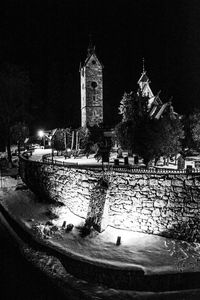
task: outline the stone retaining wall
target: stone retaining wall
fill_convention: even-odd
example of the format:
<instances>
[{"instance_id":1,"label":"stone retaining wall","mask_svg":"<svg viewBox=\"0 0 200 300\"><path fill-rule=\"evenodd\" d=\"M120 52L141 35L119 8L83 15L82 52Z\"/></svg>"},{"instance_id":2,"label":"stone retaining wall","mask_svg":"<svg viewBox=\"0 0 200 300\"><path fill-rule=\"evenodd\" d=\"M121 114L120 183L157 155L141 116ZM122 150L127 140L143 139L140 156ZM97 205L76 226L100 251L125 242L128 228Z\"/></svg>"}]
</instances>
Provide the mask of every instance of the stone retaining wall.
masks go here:
<instances>
[{"instance_id":1,"label":"stone retaining wall","mask_svg":"<svg viewBox=\"0 0 200 300\"><path fill-rule=\"evenodd\" d=\"M200 210L200 174L133 174L123 171L113 171L109 178L109 187L102 186L99 180L102 176L101 172L97 170L82 169L76 168L69 168L61 166L53 166L23 159L20 160L20 169L21 177L33 191L42 197L50 200L61 201L74 213L86 219L90 218L98 230L101 231L108 225L114 226L119 228L174 237L194 241L200 241L199 208Z\"/></svg>"}]
</instances>

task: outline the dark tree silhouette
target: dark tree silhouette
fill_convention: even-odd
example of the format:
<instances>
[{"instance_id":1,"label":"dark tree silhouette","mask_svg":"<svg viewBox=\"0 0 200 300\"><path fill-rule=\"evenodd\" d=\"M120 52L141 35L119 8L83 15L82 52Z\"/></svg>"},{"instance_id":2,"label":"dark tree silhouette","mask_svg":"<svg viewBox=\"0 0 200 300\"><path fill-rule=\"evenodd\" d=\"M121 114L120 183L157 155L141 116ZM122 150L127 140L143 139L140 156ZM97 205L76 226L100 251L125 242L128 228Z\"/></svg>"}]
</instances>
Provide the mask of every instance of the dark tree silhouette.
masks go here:
<instances>
[{"instance_id":1,"label":"dark tree silhouette","mask_svg":"<svg viewBox=\"0 0 200 300\"><path fill-rule=\"evenodd\" d=\"M11 127L17 123L21 121L22 122L26 121L30 116L28 113L29 109L30 91L30 81L28 73L24 70L17 66L6 63L0 66L0 121L2 128L3 126L6 142L7 151L8 157L8 161L11 162L12 161L10 145L11 141Z\"/></svg>"},{"instance_id":2,"label":"dark tree silhouette","mask_svg":"<svg viewBox=\"0 0 200 300\"><path fill-rule=\"evenodd\" d=\"M166 157L170 157L174 156L180 152L182 148L181 142L184 137L183 125L178 118L171 119L166 116L160 120L150 119L144 119L136 126L135 135L135 141L134 145L133 150L144 159L144 163L147 165L151 160L155 159L156 162L161 156Z\"/></svg>"},{"instance_id":3,"label":"dark tree silhouette","mask_svg":"<svg viewBox=\"0 0 200 300\"><path fill-rule=\"evenodd\" d=\"M25 123L20 122L11 127L10 131L11 133L11 139L12 143L13 143L17 144L18 148L18 152L20 155L20 150L22 145L23 145L25 140L29 135L29 129L26 125Z\"/></svg>"},{"instance_id":4,"label":"dark tree silhouette","mask_svg":"<svg viewBox=\"0 0 200 300\"><path fill-rule=\"evenodd\" d=\"M136 92L138 93L132 93L134 92L128 93L125 92L121 101L120 100L119 112L122 116L122 122L125 122L135 120L133 121L137 122L138 118L142 118L148 115L148 105L147 107L148 101L148 97L142 95L140 91Z\"/></svg>"},{"instance_id":5,"label":"dark tree silhouette","mask_svg":"<svg viewBox=\"0 0 200 300\"><path fill-rule=\"evenodd\" d=\"M187 140L189 139L188 136L189 135L192 140L188 140L192 143L188 145L190 146L190 145L192 146L198 150L199 150L200 146L200 111L198 110L196 110L189 116L188 121L189 125L189 129L187 133Z\"/></svg>"},{"instance_id":6,"label":"dark tree silhouette","mask_svg":"<svg viewBox=\"0 0 200 300\"><path fill-rule=\"evenodd\" d=\"M97 150L98 146L97 143L99 143L104 139L104 135L103 134L104 130L102 126L99 126L95 125L91 127L89 125L87 128L83 128L79 130L80 140L80 145L82 149L83 149L86 156L89 156L90 154L95 152L94 148L95 149Z\"/></svg>"},{"instance_id":7,"label":"dark tree silhouette","mask_svg":"<svg viewBox=\"0 0 200 300\"><path fill-rule=\"evenodd\" d=\"M69 128L65 128L67 129L57 129L57 130L52 139L52 145L55 150L59 151L63 151L70 147L71 145L71 129Z\"/></svg>"},{"instance_id":8,"label":"dark tree silhouette","mask_svg":"<svg viewBox=\"0 0 200 300\"><path fill-rule=\"evenodd\" d=\"M135 130L136 124L134 120L128 120L130 121L122 122L118 123L116 127L115 126L115 131L116 137L119 143L123 149L127 149L129 152L130 153L132 152L134 148L134 144L135 140L134 141Z\"/></svg>"}]
</instances>

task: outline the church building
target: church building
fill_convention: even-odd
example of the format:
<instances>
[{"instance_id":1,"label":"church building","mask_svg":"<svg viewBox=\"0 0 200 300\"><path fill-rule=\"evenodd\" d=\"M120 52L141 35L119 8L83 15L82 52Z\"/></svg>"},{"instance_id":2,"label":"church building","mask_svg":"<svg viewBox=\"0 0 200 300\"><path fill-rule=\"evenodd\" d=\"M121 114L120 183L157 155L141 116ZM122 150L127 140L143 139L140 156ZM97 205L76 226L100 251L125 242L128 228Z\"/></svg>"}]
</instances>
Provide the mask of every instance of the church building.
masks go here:
<instances>
[{"instance_id":1,"label":"church building","mask_svg":"<svg viewBox=\"0 0 200 300\"><path fill-rule=\"evenodd\" d=\"M150 87L150 81L146 73L146 71L144 67L144 60L143 63L143 71L139 80L138 81L139 89L139 93L141 93L143 97L147 97L148 99L147 107L148 109L149 115L151 118L160 119L165 113L169 114L171 118L178 116L178 115L174 110L171 101L170 101L163 103L159 96L160 92L158 92L155 96L153 93Z\"/></svg>"},{"instance_id":2,"label":"church building","mask_svg":"<svg viewBox=\"0 0 200 300\"><path fill-rule=\"evenodd\" d=\"M98 124L103 123L103 66L97 57L95 50L95 45L94 47L91 43L88 48L88 54L83 66L80 66L80 72L81 94L81 125L82 127L98 125Z\"/></svg>"},{"instance_id":3,"label":"church building","mask_svg":"<svg viewBox=\"0 0 200 300\"><path fill-rule=\"evenodd\" d=\"M98 125L103 123L103 66L96 54L95 47L91 42L88 48L88 52L87 57L83 65L80 65L80 85L81 91L81 126L84 127ZM169 114L171 118L179 116L174 111L171 101L163 103L159 96L160 92L154 95L150 87L150 81L146 73L144 66L144 60L143 62L143 70L141 76L138 81L139 88L137 93L148 99L147 105L148 113L151 118L160 119L165 114Z\"/></svg>"}]
</instances>

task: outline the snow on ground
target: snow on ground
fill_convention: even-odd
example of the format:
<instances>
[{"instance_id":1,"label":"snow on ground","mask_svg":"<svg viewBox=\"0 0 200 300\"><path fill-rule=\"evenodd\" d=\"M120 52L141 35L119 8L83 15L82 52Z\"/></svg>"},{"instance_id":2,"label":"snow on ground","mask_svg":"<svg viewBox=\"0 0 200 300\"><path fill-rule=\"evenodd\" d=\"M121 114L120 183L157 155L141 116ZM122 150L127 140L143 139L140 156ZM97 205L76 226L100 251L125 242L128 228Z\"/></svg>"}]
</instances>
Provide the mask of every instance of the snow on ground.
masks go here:
<instances>
[{"instance_id":1,"label":"snow on ground","mask_svg":"<svg viewBox=\"0 0 200 300\"><path fill-rule=\"evenodd\" d=\"M1 191L0 196L0 200L13 216L21 222L26 225L29 230L39 235L51 244L55 245L63 250L74 254L87 260L94 261L105 264L110 264L124 268L132 266L142 267L146 274L185 271L200 271L200 244L191 244L183 241L165 238L158 236L134 232L108 227L103 233L99 233L92 231L87 237L81 237L80 232L80 227L83 226L84 220L76 216L69 211L66 206L60 206L38 202L35 196L28 190L24 191L18 190L16 191L12 189L5 191ZM74 228L68 233L62 226L64 221L68 224L73 224ZM116 241L118 236L121 236L121 245L117 246Z\"/></svg>"},{"instance_id":2,"label":"snow on ground","mask_svg":"<svg viewBox=\"0 0 200 300\"><path fill-rule=\"evenodd\" d=\"M63 156L54 156L54 159L59 161L63 161L70 164L87 165L96 165L101 166L101 161L97 161L94 157L94 154L91 154L87 159L87 157L83 155L79 157L74 158L74 157L64 159L66 158ZM50 149L35 149L32 156L28 159L34 160L38 160L41 161L44 154L51 154L52 150ZM158 167L159 168L164 168L177 169L177 165L174 164L174 162L170 162L169 165L163 165L163 160ZM116 152L112 152L110 156L110 163L112 164L117 157L117 153ZM129 164L130 166L134 166L136 167L137 165L134 164L134 157L129 157ZM119 158L119 162L121 166L124 165L124 158ZM124 151L123 155L124 157L128 155ZM144 166L140 160L140 164L138 166Z\"/></svg>"},{"instance_id":3,"label":"snow on ground","mask_svg":"<svg viewBox=\"0 0 200 300\"><path fill-rule=\"evenodd\" d=\"M152 292L148 292L121 290L117 290L112 288L108 288L94 283L89 283L83 280L76 278L65 270L65 269L60 262L56 257L50 256L40 251L34 251L28 247L23 247L23 253L27 260L35 265L51 279L53 279L56 283L64 292L68 298L66 299L74 300L78 300L83 299L92 300L111 299L109 300L140 299L148 299L154 299L156 293ZM172 292L166 293L165 292L166 296L171 295L172 296ZM176 292L173 293L176 297Z\"/></svg>"},{"instance_id":4,"label":"snow on ground","mask_svg":"<svg viewBox=\"0 0 200 300\"><path fill-rule=\"evenodd\" d=\"M89 257L94 260L115 264L122 267L122 265L141 265L147 273L160 272L189 271L196 271L200 269L200 244L190 244L186 242L150 235L119 230L109 227L104 233L100 234L93 232L88 236L84 238L80 236L79 231L76 226L83 224L83 220L78 217L73 215L66 207L58 207L51 204L39 203L35 195L28 190L15 190L16 186L23 186L21 179L6 178L7 186L0 190L0 201L18 221L26 225L29 230L38 234L47 241L62 248L87 258ZM108 299L112 300L133 299L164 299L190 299L191 291L155 293L153 292L145 292L118 290L90 283L76 278L67 272L58 259L45 253L34 250L25 245L23 252L26 258L44 272L50 278L56 281L58 285L62 288L71 299ZM72 231L67 233L61 227L65 219L67 223L73 223L75 226ZM119 246L115 245L116 239L120 234L123 243ZM196 300L199 296L197 290L192 293L197 296ZM54 213L58 218L51 220ZM46 225L47 220L52 225ZM82 295L77 297L77 293Z\"/></svg>"},{"instance_id":5,"label":"snow on ground","mask_svg":"<svg viewBox=\"0 0 200 300\"><path fill-rule=\"evenodd\" d=\"M42 160L42 156L46 154L50 154L52 150L53 149L42 149L38 148L40 149L34 149L34 151L32 151L32 157L31 155L29 159L36 161L40 161Z\"/></svg>"}]
</instances>

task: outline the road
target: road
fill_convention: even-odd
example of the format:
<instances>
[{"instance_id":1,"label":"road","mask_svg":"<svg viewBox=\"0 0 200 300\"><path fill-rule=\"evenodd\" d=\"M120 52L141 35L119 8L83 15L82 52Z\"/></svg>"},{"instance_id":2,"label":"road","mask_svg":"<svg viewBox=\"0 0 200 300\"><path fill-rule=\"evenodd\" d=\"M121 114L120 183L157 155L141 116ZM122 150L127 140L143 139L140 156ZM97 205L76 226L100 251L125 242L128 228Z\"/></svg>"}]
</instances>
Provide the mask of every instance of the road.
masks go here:
<instances>
[{"instance_id":1,"label":"road","mask_svg":"<svg viewBox=\"0 0 200 300\"><path fill-rule=\"evenodd\" d=\"M52 284L42 272L35 268L22 256L18 246L13 237L10 233L8 224L4 218L0 212L0 298L3 300L19 300L36 300L57 299L61 300L72 299L66 296L66 297L54 286Z\"/></svg>"}]
</instances>

